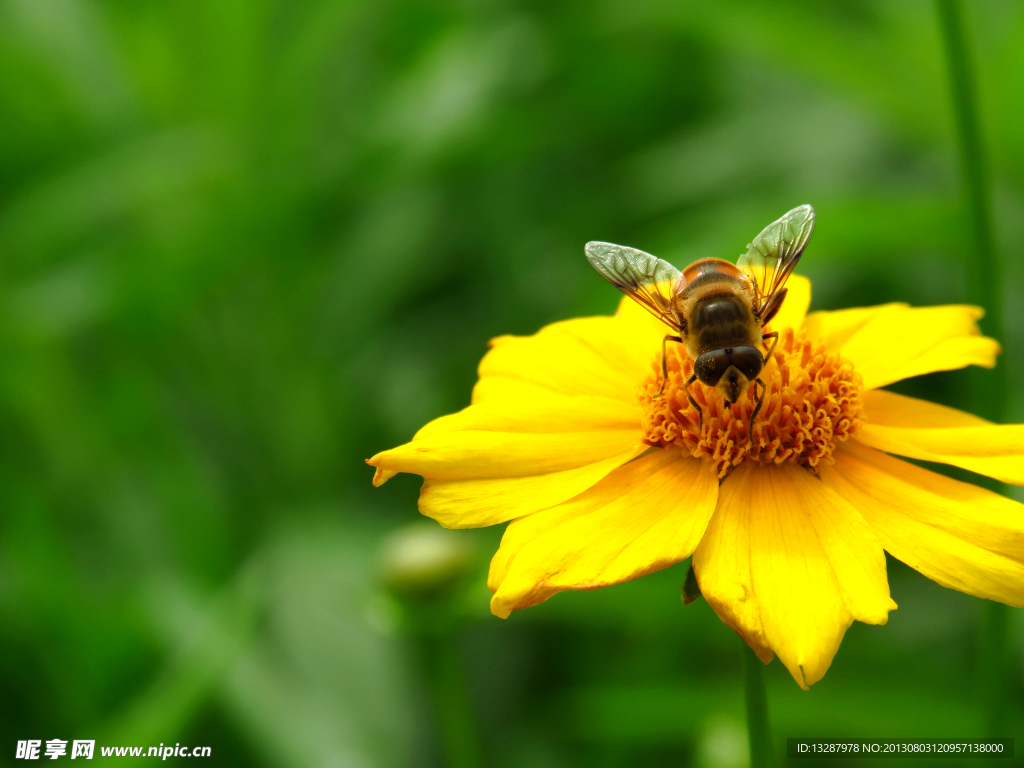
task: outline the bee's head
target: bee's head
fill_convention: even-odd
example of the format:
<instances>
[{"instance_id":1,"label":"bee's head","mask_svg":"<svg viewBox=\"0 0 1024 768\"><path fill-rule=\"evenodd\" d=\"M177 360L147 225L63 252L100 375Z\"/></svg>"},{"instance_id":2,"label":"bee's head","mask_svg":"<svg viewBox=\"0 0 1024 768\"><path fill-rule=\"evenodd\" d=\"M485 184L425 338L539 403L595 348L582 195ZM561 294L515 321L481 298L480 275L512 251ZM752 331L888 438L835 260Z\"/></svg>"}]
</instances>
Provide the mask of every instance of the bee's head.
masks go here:
<instances>
[{"instance_id":1,"label":"bee's head","mask_svg":"<svg viewBox=\"0 0 1024 768\"><path fill-rule=\"evenodd\" d=\"M706 385L716 388L722 395L727 406L737 401L739 397L759 374L764 364L764 359L760 351L754 346L739 346L709 351L699 356L695 361L694 370L699 380Z\"/></svg>"}]
</instances>

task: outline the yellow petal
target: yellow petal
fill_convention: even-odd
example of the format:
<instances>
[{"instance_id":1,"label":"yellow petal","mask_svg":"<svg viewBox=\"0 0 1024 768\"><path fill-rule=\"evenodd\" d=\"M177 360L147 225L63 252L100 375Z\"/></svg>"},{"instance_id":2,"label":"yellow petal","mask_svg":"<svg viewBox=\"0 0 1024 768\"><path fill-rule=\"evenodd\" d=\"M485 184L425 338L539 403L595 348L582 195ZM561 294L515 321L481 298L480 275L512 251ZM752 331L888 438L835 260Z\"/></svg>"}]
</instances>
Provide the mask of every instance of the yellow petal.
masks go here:
<instances>
[{"instance_id":1,"label":"yellow petal","mask_svg":"<svg viewBox=\"0 0 1024 768\"><path fill-rule=\"evenodd\" d=\"M430 433L402 446L380 453L368 460L369 464L387 471L419 474L426 478L459 479L524 477L560 471L594 463L632 450L641 443L642 433L639 428L630 430L598 430L583 432L523 433L471 430Z\"/></svg>"},{"instance_id":2,"label":"yellow petal","mask_svg":"<svg viewBox=\"0 0 1024 768\"><path fill-rule=\"evenodd\" d=\"M788 327L794 330L800 329L804 322L811 300L811 281L804 277L799 275L791 275L786 282L787 294L782 307L770 323L770 331L780 331Z\"/></svg>"},{"instance_id":3,"label":"yellow petal","mask_svg":"<svg viewBox=\"0 0 1024 768\"><path fill-rule=\"evenodd\" d=\"M898 308L909 309L909 305L900 302L866 308L857 308L834 311L819 311L808 314L804 321L803 328L811 338L824 344L828 352L839 352L850 338L877 315Z\"/></svg>"},{"instance_id":4,"label":"yellow petal","mask_svg":"<svg viewBox=\"0 0 1024 768\"><path fill-rule=\"evenodd\" d=\"M624 403L620 398L611 398L573 393L556 392L549 388L522 379L499 375L490 375L478 380L473 389L471 399L472 404L490 405L503 404L510 402L532 402L551 398L584 397L601 404L602 409L613 403L618 404Z\"/></svg>"},{"instance_id":5,"label":"yellow petal","mask_svg":"<svg viewBox=\"0 0 1024 768\"><path fill-rule=\"evenodd\" d=\"M639 445L641 413L636 404L636 389L655 361L650 350L644 351L637 325L612 316L572 320L547 326L532 337L500 337L492 341L492 349L483 359L472 405L460 412L436 419L422 428L408 444L377 454L367 462L378 469L373 481L379 485L398 472L416 473L431 479L460 480L524 478L546 476L595 464L626 454L634 456ZM626 459L614 460L606 471L596 468L570 474L569 485L549 477L536 481L545 489L572 487L578 494L583 477L599 478ZM460 488L454 494L467 492L479 500L488 493L480 488ZM532 507L520 498L516 508ZM560 489L553 504L564 499ZM529 483L513 484L524 489Z\"/></svg>"},{"instance_id":6,"label":"yellow petal","mask_svg":"<svg viewBox=\"0 0 1024 768\"><path fill-rule=\"evenodd\" d=\"M853 435L858 441L883 451L913 458L957 466L1013 484L1024 484L1024 425L998 425L957 410L886 392L877 391L868 393L865 399L864 426Z\"/></svg>"},{"instance_id":7,"label":"yellow petal","mask_svg":"<svg viewBox=\"0 0 1024 768\"><path fill-rule=\"evenodd\" d=\"M862 376L865 389L874 389L899 380L940 370L950 370L972 365L993 367L1000 347L994 340L981 336L976 321L984 314L980 308L961 305L913 308L902 305L887 305L882 307L831 313L811 313L804 327L812 337L825 341L829 351L837 352L852 362Z\"/></svg>"},{"instance_id":8,"label":"yellow petal","mask_svg":"<svg viewBox=\"0 0 1024 768\"><path fill-rule=\"evenodd\" d=\"M725 623L740 633L765 662L775 653L805 690L825 674L846 630L854 619L875 624L886 623L888 612L896 607L889 597L883 549L855 509L806 470L794 464L766 465L747 463L737 468L721 485L718 507L693 558L695 573L703 595Z\"/></svg>"},{"instance_id":9,"label":"yellow petal","mask_svg":"<svg viewBox=\"0 0 1024 768\"><path fill-rule=\"evenodd\" d=\"M567 395L588 395L621 400L632 404L635 400L637 386L649 373L659 349L660 338L653 342L636 323L626 322L617 317L593 317L564 321L547 326L532 337L505 336L492 340L492 349L482 360L479 369L481 379L497 376L518 380Z\"/></svg>"},{"instance_id":10,"label":"yellow petal","mask_svg":"<svg viewBox=\"0 0 1024 768\"><path fill-rule=\"evenodd\" d=\"M659 353L662 340L667 335L676 335L679 330L663 322L634 300L627 296L623 296L618 305L615 317L621 321L630 329L630 333L648 348L655 350Z\"/></svg>"},{"instance_id":11,"label":"yellow petal","mask_svg":"<svg viewBox=\"0 0 1024 768\"><path fill-rule=\"evenodd\" d=\"M1024 505L973 485L953 480L850 441L841 445L835 454L836 464L821 469L822 482L839 493L859 510L892 555L942 585L974 595L1024 607Z\"/></svg>"},{"instance_id":12,"label":"yellow petal","mask_svg":"<svg viewBox=\"0 0 1024 768\"><path fill-rule=\"evenodd\" d=\"M680 562L690 555L702 535L715 506L719 483L710 465L683 455L676 448L657 451L619 468L584 493L566 503L511 522L491 563L489 585L495 592L491 604L493 614L505 618L513 610L536 604L563 590L592 589L626 581Z\"/></svg>"},{"instance_id":13,"label":"yellow petal","mask_svg":"<svg viewBox=\"0 0 1024 768\"><path fill-rule=\"evenodd\" d=\"M563 395L541 388L536 388L503 378L491 377L480 383L487 385L478 388L486 396L474 398L478 401L459 412L434 419L416 433L415 440L431 435L460 430L477 430L507 432L576 432L594 430L623 430L638 429L642 419L642 410L636 404L603 397Z\"/></svg>"},{"instance_id":14,"label":"yellow petal","mask_svg":"<svg viewBox=\"0 0 1024 768\"><path fill-rule=\"evenodd\" d=\"M638 444L631 450L604 460L576 468L547 474L525 477L461 480L426 479L419 500L419 511L449 528L467 528L488 526L508 521L561 503L585 491L615 469L648 449L647 445Z\"/></svg>"},{"instance_id":15,"label":"yellow petal","mask_svg":"<svg viewBox=\"0 0 1024 768\"><path fill-rule=\"evenodd\" d=\"M502 433L554 433L595 431L606 432L619 430L636 431L640 426L642 414L637 405L605 397L564 395L520 381L499 377L490 377L479 383L475 392L475 403L459 412L434 419L418 431L412 441L420 444L424 439L450 433L469 430ZM408 457L412 449L410 444L374 457L367 462L378 468L373 481L377 487L401 471L415 472L422 462ZM629 459L622 459L596 475L594 482L616 466ZM438 449L438 441L417 445L417 449ZM579 465L589 463L584 459L579 459ZM636 451L630 451L629 458L636 456ZM438 455L435 460L443 461L445 457ZM567 496L544 506L564 500ZM539 470L535 469L530 474L537 474Z\"/></svg>"},{"instance_id":16,"label":"yellow petal","mask_svg":"<svg viewBox=\"0 0 1024 768\"><path fill-rule=\"evenodd\" d=\"M917 429L984 426L992 423L984 419L957 409L902 395L883 390L874 390L863 393L863 407L862 418L867 422L881 426Z\"/></svg>"}]
</instances>

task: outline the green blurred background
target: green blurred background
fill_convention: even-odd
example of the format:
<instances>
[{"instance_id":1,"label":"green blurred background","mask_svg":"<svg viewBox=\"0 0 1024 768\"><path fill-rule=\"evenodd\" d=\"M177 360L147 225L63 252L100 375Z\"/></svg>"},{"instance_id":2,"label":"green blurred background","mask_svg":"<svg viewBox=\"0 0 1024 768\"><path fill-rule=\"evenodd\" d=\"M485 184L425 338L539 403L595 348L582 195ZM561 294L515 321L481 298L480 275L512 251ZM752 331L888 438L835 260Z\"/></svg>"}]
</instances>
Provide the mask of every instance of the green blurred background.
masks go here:
<instances>
[{"instance_id":1,"label":"green blurred background","mask_svg":"<svg viewBox=\"0 0 1024 768\"><path fill-rule=\"evenodd\" d=\"M796 204L813 203L820 223L801 270L814 280L815 309L904 300L919 304L964 301L964 261L972 250L936 7L924 0L729 2L529 0L0 0L0 686L3 765L12 764L16 739L93 738L104 744L210 744L214 764L233 766L435 766L443 764L429 699L398 604L382 590L378 563L382 538L416 518L417 478L402 476L375 490L364 458L406 440L426 420L465 406L488 338L579 315L612 312L619 297L582 258L588 239L632 244L682 265L702 256L735 257L760 228ZM741 768L745 739L738 641L702 601L684 609L678 596L686 565L604 591L565 594L503 622L490 616L481 577L501 531L455 533L477 549L476 577L462 589L456 642L487 765ZM802 693L777 661L766 670L777 746L788 736L980 736L983 728L977 681L980 601L941 588L890 559L895 612L886 627L852 626L826 679ZM986 0L970 4L966 27L975 53L1007 307L1005 364L1015 384L1024 374L1024 5ZM1013 611L1007 669L1014 734L1024 737L1024 620ZM905 382L900 391L966 408L969 378L962 371ZM1024 419L1024 394L1014 385L1010 418Z\"/></svg>"}]
</instances>

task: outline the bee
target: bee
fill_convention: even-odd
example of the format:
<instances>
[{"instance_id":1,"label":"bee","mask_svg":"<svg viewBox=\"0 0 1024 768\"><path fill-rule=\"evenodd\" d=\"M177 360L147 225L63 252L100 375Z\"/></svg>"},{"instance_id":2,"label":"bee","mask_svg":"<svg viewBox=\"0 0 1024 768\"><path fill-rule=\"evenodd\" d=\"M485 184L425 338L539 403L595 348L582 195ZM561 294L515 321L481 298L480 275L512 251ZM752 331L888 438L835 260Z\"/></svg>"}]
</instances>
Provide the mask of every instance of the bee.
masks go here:
<instances>
[{"instance_id":1,"label":"bee","mask_svg":"<svg viewBox=\"0 0 1024 768\"><path fill-rule=\"evenodd\" d=\"M703 430L703 412L688 389L696 380L721 392L727 409L753 385L757 403L751 415L748 438L752 441L753 424L763 404L766 386L759 376L778 343L778 332L764 333L764 327L782 307L787 291L785 284L804 251L814 229L815 213L809 204L791 210L760 233L735 263L711 257L692 263L681 272L669 263L639 250L599 241L586 244L586 257L602 276L665 323L674 332L663 337L661 354L662 384L656 397L662 396L667 378L666 345L669 341L682 344L693 361L693 373L683 385L688 399L699 415L699 428ZM761 348L770 339L771 345L764 354Z\"/></svg>"}]
</instances>

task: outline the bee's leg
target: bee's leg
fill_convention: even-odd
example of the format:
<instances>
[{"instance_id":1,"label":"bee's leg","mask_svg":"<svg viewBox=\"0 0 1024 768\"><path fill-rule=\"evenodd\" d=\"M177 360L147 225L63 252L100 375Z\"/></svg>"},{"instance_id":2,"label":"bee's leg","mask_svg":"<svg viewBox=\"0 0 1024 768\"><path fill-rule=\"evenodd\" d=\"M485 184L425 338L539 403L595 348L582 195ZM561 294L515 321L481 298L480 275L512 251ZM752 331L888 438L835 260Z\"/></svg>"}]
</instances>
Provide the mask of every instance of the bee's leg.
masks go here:
<instances>
[{"instance_id":1,"label":"bee's leg","mask_svg":"<svg viewBox=\"0 0 1024 768\"><path fill-rule=\"evenodd\" d=\"M754 409L751 415L749 424L748 437L750 443L753 443L753 428L755 420L762 406L765 393L767 388L764 382L758 377L754 381L755 388L759 383L761 387L761 391Z\"/></svg>"},{"instance_id":2,"label":"bee's leg","mask_svg":"<svg viewBox=\"0 0 1024 768\"><path fill-rule=\"evenodd\" d=\"M755 379L755 388L758 383L761 387L761 391L754 409L751 415L748 432L749 441L753 444L753 430L754 422L762 406L765 393L767 388L764 382L759 377ZM772 343L764 359L765 366L771 358L778 342L779 333L777 331L762 335L762 341L772 338Z\"/></svg>"},{"instance_id":3,"label":"bee's leg","mask_svg":"<svg viewBox=\"0 0 1024 768\"><path fill-rule=\"evenodd\" d=\"M772 337L773 341L764 359L765 365L771 357L777 344L779 336L779 332L775 331L762 336L762 342Z\"/></svg>"},{"instance_id":4,"label":"bee's leg","mask_svg":"<svg viewBox=\"0 0 1024 768\"><path fill-rule=\"evenodd\" d=\"M684 383L684 389L690 403L697 411L699 415L699 432L703 432L703 412L701 408L690 393L689 386L698 379L695 373Z\"/></svg>"},{"instance_id":5,"label":"bee's leg","mask_svg":"<svg viewBox=\"0 0 1024 768\"><path fill-rule=\"evenodd\" d=\"M678 336L667 335L663 338L661 359L662 363L662 374L663 374L661 387L654 399L661 397L667 382L667 368L666 343L671 340L672 341L682 343L682 338Z\"/></svg>"}]
</instances>

